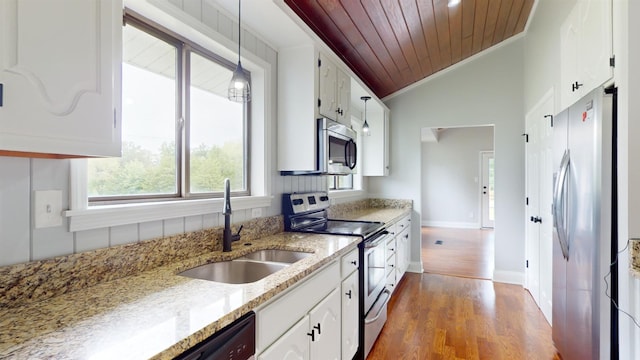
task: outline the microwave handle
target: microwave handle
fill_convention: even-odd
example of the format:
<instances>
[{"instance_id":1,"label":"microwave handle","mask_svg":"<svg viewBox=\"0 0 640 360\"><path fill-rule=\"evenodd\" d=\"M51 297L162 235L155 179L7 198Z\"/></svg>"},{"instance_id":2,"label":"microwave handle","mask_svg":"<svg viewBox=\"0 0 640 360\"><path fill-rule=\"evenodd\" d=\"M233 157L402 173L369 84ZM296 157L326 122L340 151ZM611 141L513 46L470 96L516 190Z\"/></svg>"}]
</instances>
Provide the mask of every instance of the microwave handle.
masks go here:
<instances>
[{"instance_id":1,"label":"microwave handle","mask_svg":"<svg viewBox=\"0 0 640 360\"><path fill-rule=\"evenodd\" d=\"M356 167L357 159L357 146L355 142L351 139L345 144L345 159L347 163L346 165L352 170ZM351 150L353 150L353 159L351 156Z\"/></svg>"}]
</instances>

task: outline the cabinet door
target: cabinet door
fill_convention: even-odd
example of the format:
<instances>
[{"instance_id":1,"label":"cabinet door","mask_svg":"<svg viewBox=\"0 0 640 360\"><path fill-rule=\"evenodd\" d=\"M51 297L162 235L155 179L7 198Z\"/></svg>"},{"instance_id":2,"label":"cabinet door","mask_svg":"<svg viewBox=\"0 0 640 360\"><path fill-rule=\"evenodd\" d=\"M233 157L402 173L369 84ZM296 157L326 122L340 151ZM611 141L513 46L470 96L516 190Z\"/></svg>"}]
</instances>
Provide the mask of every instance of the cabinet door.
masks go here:
<instances>
[{"instance_id":1,"label":"cabinet door","mask_svg":"<svg viewBox=\"0 0 640 360\"><path fill-rule=\"evenodd\" d=\"M320 61L319 72L319 96L320 102L319 111L320 115L324 116L337 121L336 115L337 105L336 100L337 77L336 73L337 69L336 65L325 56L321 54L319 56Z\"/></svg>"},{"instance_id":2,"label":"cabinet door","mask_svg":"<svg viewBox=\"0 0 640 360\"><path fill-rule=\"evenodd\" d=\"M363 176L385 176L389 175L389 112L380 108L375 110L375 104L371 104L372 111L368 110L367 121L370 126L370 135L363 137L364 146L363 159Z\"/></svg>"},{"instance_id":3,"label":"cabinet door","mask_svg":"<svg viewBox=\"0 0 640 360\"><path fill-rule=\"evenodd\" d=\"M579 6L576 5L561 26L561 48L561 77L561 93L560 91L562 108L566 108L579 98L574 87L574 83L578 80L579 76L578 54L579 32Z\"/></svg>"},{"instance_id":4,"label":"cabinet door","mask_svg":"<svg viewBox=\"0 0 640 360\"><path fill-rule=\"evenodd\" d=\"M561 27L561 109L566 108L594 89L603 84L613 76L613 70L609 63L612 53L612 34L611 11L612 4L610 0L578 0L571 12Z\"/></svg>"},{"instance_id":5,"label":"cabinet door","mask_svg":"<svg viewBox=\"0 0 640 360\"><path fill-rule=\"evenodd\" d=\"M337 288L310 311L309 316L310 326L309 331L314 334L310 344L310 359L315 360L339 360L341 357L341 299L339 291L341 289Z\"/></svg>"},{"instance_id":6,"label":"cabinet door","mask_svg":"<svg viewBox=\"0 0 640 360\"><path fill-rule=\"evenodd\" d=\"M0 4L0 20L4 34L0 39L0 82L3 86L4 97L0 109L0 150L68 155L95 156L120 156L120 88L122 12L122 2L117 0L67 0L47 1L25 0L2 0Z\"/></svg>"},{"instance_id":7,"label":"cabinet door","mask_svg":"<svg viewBox=\"0 0 640 360\"><path fill-rule=\"evenodd\" d=\"M309 352L310 336L308 335L309 331L309 316L306 316L297 323L266 350L258 356L258 360L309 360Z\"/></svg>"},{"instance_id":8,"label":"cabinet door","mask_svg":"<svg viewBox=\"0 0 640 360\"><path fill-rule=\"evenodd\" d=\"M580 58L580 67L579 71L584 85L581 89L580 98L610 79L613 75L609 61L612 55L612 24L611 19L612 5L610 0L579 0L580 12L580 41L578 57Z\"/></svg>"},{"instance_id":9,"label":"cabinet door","mask_svg":"<svg viewBox=\"0 0 640 360\"><path fill-rule=\"evenodd\" d=\"M337 121L347 126L351 125L350 105L351 99L351 80L349 76L343 71L339 69L336 69L336 84L337 82L336 94L337 110L338 112L336 117Z\"/></svg>"},{"instance_id":10,"label":"cabinet door","mask_svg":"<svg viewBox=\"0 0 640 360\"><path fill-rule=\"evenodd\" d=\"M341 288L342 304L341 314L342 316L342 359L352 359L358 349L359 330L358 321L359 317L358 308L359 297L358 288L358 272L353 272L350 276L343 280Z\"/></svg>"}]
</instances>

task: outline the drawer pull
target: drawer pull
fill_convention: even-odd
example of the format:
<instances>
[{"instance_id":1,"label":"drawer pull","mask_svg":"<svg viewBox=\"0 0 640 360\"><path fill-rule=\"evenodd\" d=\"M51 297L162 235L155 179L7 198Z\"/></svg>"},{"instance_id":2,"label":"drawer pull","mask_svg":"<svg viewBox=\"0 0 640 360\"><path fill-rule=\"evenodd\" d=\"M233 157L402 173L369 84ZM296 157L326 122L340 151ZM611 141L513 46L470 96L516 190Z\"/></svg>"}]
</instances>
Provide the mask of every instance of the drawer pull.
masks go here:
<instances>
[{"instance_id":1,"label":"drawer pull","mask_svg":"<svg viewBox=\"0 0 640 360\"><path fill-rule=\"evenodd\" d=\"M317 325L312 328L319 330L318 331L318 335L322 334L321 333L321 326L319 322Z\"/></svg>"},{"instance_id":2,"label":"drawer pull","mask_svg":"<svg viewBox=\"0 0 640 360\"><path fill-rule=\"evenodd\" d=\"M354 260L354 261L349 262L355 266L357 266L357 261Z\"/></svg>"},{"instance_id":3,"label":"drawer pull","mask_svg":"<svg viewBox=\"0 0 640 360\"><path fill-rule=\"evenodd\" d=\"M344 294L347 295L350 300L352 297L352 290L350 290L346 293Z\"/></svg>"},{"instance_id":4,"label":"drawer pull","mask_svg":"<svg viewBox=\"0 0 640 360\"><path fill-rule=\"evenodd\" d=\"M315 341L315 330L312 330L311 333L307 333L307 335L311 337L311 341Z\"/></svg>"}]
</instances>

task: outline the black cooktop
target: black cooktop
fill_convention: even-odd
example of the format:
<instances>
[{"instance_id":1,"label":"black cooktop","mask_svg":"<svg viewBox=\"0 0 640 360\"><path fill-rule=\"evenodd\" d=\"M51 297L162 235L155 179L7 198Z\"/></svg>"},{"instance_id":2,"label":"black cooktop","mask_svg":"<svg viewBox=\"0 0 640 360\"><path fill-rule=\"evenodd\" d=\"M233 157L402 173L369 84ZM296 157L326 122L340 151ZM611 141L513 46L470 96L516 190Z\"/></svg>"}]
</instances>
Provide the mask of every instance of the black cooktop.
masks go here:
<instances>
[{"instance_id":1,"label":"black cooktop","mask_svg":"<svg viewBox=\"0 0 640 360\"><path fill-rule=\"evenodd\" d=\"M332 220L330 219L323 223L301 229L299 231L331 234L360 236L365 238L383 229L385 224L381 222L351 221L347 220Z\"/></svg>"}]
</instances>

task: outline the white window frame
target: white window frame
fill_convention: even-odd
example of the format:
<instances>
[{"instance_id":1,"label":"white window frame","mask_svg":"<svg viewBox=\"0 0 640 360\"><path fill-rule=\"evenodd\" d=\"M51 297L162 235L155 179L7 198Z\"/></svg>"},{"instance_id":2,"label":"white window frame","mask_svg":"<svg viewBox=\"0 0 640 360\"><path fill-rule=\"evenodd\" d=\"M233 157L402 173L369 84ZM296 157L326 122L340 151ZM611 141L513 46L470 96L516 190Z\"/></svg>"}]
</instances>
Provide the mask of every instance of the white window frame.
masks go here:
<instances>
[{"instance_id":1,"label":"white window frame","mask_svg":"<svg viewBox=\"0 0 640 360\"><path fill-rule=\"evenodd\" d=\"M87 187L87 159L72 159L70 163L70 209L64 212L69 221L69 231L81 231L137 223L216 213L222 212L223 199L217 198L161 201L89 206ZM250 190L251 196L232 197L231 201L233 210L271 207L273 199L271 192L271 176L268 170L272 168L271 150L272 146L273 112L275 99L273 95L276 68L272 64L247 51L242 51L242 64L252 75L252 99L249 103L252 119L250 133L251 150L249 155L252 159L249 170L251 175ZM214 53L235 62L237 61L237 44L203 24L168 6L161 8L142 2L132 9L143 16L196 43Z\"/></svg>"}]
</instances>

